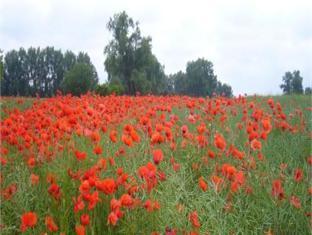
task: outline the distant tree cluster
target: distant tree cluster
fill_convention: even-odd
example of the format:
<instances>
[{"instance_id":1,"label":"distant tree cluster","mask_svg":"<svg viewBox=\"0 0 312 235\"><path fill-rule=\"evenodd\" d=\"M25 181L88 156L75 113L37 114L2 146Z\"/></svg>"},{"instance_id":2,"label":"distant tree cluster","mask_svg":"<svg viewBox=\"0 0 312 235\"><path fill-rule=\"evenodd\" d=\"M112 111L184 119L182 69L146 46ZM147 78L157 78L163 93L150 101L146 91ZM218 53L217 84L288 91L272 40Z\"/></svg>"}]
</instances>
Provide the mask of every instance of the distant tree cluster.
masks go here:
<instances>
[{"instance_id":1,"label":"distant tree cluster","mask_svg":"<svg viewBox=\"0 0 312 235\"><path fill-rule=\"evenodd\" d=\"M311 95L312 91L311 87L306 87L304 91L302 83L303 79L300 75L300 71L299 70L295 70L292 72L286 72L284 76L283 77L283 82L280 86L280 87L283 91L283 93L288 95L291 94L302 94Z\"/></svg>"},{"instance_id":2,"label":"distant tree cluster","mask_svg":"<svg viewBox=\"0 0 312 235\"><path fill-rule=\"evenodd\" d=\"M61 90L63 84L66 92L72 92L68 88L69 82L64 82L64 78L69 71L79 64L85 64L83 69L87 69L90 74L89 78L83 78L86 79L90 79L90 87L87 89L94 89L98 80L97 74L95 68L91 62L90 58L87 53L79 52L77 56L72 51L67 51L63 54L61 50L55 50L54 47L47 47L43 49L30 47L27 51L23 47L18 50L12 50L7 52L1 61L1 71L3 65L3 77L1 80L1 95L10 96L32 96L39 95L43 97L51 96L55 94L57 90ZM71 87L77 90L77 83L73 83Z\"/></svg>"},{"instance_id":3,"label":"distant tree cluster","mask_svg":"<svg viewBox=\"0 0 312 235\"><path fill-rule=\"evenodd\" d=\"M174 93L193 96L206 96L219 95L228 96L228 97L232 96L232 89L228 84L223 84L217 80L217 76L214 73L213 66L212 62L202 58L195 61L188 62L186 68L186 73L180 71L177 73L169 76L170 83L171 87L169 90L173 91Z\"/></svg>"},{"instance_id":4,"label":"distant tree cluster","mask_svg":"<svg viewBox=\"0 0 312 235\"><path fill-rule=\"evenodd\" d=\"M61 50L55 50L54 47L39 48L35 48L12 50L3 55L0 49L0 71L1 95L6 96L33 96L38 95L42 97L54 96L58 90L78 96L91 90L100 95L108 95L114 93L118 95L127 94L127 95L146 94L169 94L197 96L208 96L217 95L232 96L232 88L226 84L222 84L214 73L212 62L203 59L199 59L195 61L188 62L186 68L186 73L182 72L167 76L164 71L164 67L152 52L152 38L142 36L138 22L134 22L125 12L121 12L110 18L107 27L112 34L113 38L105 48L104 53L105 57L104 66L109 78L106 83L98 86L98 78L96 70L92 63L88 54L81 52L77 55L70 51L67 51L63 54Z\"/></svg>"},{"instance_id":5,"label":"distant tree cluster","mask_svg":"<svg viewBox=\"0 0 312 235\"><path fill-rule=\"evenodd\" d=\"M124 11L110 18L107 28L113 34L113 38L105 48L104 52L106 59L104 63L108 76L108 82L106 91L109 93L109 88L112 84L118 91L123 90L126 94L133 95L138 92L142 94L152 93L153 94L179 94L195 96L209 96L216 94L230 96L232 95L232 88L228 85L220 83L214 74L212 63L204 59L198 59L187 64L186 73L180 72L167 76L164 71L164 67L159 62L156 57L152 52L151 37L142 37L137 21L136 24ZM99 88L102 92L105 90Z\"/></svg>"}]
</instances>

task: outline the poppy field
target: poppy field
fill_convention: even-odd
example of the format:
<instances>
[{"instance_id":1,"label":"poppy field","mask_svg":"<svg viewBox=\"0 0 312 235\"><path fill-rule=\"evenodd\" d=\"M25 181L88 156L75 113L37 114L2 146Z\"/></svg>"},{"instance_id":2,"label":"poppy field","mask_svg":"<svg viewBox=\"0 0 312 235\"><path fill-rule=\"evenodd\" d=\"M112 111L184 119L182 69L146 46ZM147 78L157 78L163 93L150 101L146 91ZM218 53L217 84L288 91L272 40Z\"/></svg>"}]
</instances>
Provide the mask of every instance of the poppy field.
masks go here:
<instances>
[{"instance_id":1,"label":"poppy field","mask_svg":"<svg viewBox=\"0 0 312 235\"><path fill-rule=\"evenodd\" d=\"M311 204L312 195L311 172L312 161L311 146L311 100L309 96L249 97L240 96L233 98L218 97L210 98L195 98L184 96L99 96L88 94L80 97L60 96L46 99L1 98L1 179L1 203L0 234L7 234L160 234L310 234L312 213Z\"/></svg>"}]
</instances>

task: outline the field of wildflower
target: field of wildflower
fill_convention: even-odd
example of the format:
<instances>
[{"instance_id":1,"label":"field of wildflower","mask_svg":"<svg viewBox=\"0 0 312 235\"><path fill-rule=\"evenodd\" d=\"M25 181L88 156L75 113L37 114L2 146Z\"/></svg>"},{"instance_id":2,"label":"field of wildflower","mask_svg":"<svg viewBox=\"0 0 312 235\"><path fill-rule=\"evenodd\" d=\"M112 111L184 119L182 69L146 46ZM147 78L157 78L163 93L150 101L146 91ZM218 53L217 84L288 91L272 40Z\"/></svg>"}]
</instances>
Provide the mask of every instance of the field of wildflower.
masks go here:
<instances>
[{"instance_id":1,"label":"field of wildflower","mask_svg":"<svg viewBox=\"0 0 312 235\"><path fill-rule=\"evenodd\" d=\"M43 99L1 97L1 179L1 206L0 229L1 234L138 234L194 234L310 234L312 213L311 204L312 195L311 172L312 159L311 148L311 98L307 96L254 97L216 98L198 98L171 96L113 96L102 97L89 94L81 97L61 96Z\"/></svg>"}]
</instances>

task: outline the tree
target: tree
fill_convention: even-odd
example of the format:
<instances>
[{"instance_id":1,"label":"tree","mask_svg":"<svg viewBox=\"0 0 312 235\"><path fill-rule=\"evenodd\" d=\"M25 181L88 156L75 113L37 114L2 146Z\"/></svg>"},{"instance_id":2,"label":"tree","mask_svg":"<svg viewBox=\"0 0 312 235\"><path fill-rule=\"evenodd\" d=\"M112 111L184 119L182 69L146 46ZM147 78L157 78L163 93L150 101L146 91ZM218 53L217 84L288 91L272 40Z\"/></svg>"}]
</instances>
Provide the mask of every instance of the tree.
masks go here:
<instances>
[{"instance_id":1,"label":"tree","mask_svg":"<svg viewBox=\"0 0 312 235\"><path fill-rule=\"evenodd\" d=\"M3 52L0 48L0 82L3 80L4 72L3 57Z\"/></svg>"},{"instance_id":2,"label":"tree","mask_svg":"<svg viewBox=\"0 0 312 235\"><path fill-rule=\"evenodd\" d=\"M29 88L25 70L27 66L26 61L26 53L25 51L22 47L19 51L13 50L7 53L6 54L4 58L4 78L2 82L1 83L1 94L4 95L11 95L16 96L23 95L27 95Z\"/></svg>"},{"instance_id":3,"label":"tree","mask_svg":"<svg viewBox=\"0 0 312 235\"><path fill-rule=\"evenodd\" d=\"M91 90L92 90L93 86L93 84L97 81L94 81L94 76L92 67L90 65L82 63L77 63L77 64L73 66L73 68L65 73L64 79L61 85L62 89L65 93L71 93L72 95L79 96L86 93Z\"/></svg>"},{"instance_id":4,"label":"tree","mask_svg":"<svg viewBox=\"0 0 312 235\"><path fill-rule=\"evenodd\" d=\"M187 75L181 71L180 71L175 74L171 75L170 74L170 78L174 81L174 89L175 93L186 95L188 92L188 88Z\"/></svg>"},{"instance_id":5,"label":"tree","mask_svg":"<svg viewBox=\"0 0 312 235\"><path fill-rule=\"evenodd\" d=\"M312 88L310 87L306 87L305 90L305 95L311 95L312 93Z\"/></svg>"},{"instance_id":6,"label":"tree","mask_svg":"<svg viewBox=\"0 0 312 235\"><path fill-rule=\"evenodd\" d=\"M231 86L224 84L217 80L217 77L214 73L213 67L213 63L203 58L202 58L187 63L186 73L181 71L168 77L167 82L169 89L171 89L177 94L195 96L211 96L215 94L230 97L233 95Z\"/></svg>"},{"instance_id":7,"label":"tree","mask_svg":"<svg viewBox=\"0 0 312 235\"><path fill-rule=\"evenodd\" d=\"M55 50L54 47L47 47L43 49L30 47L28 50L21 48L17 51L13 49L5 54L3 64L3 79L1 82L1 95L16 95L27 96L29 95L34 96L38 94L43 97L54 95L61 85L65 72L69 71L75 64L80 63L87 64L92 69L92 89L94 89L98 79L96 70L92 63L87 53L80 52L77 56L72 51L67 51L64 55L61 50Z\"/></svg>"},{"instance_id":8,"label":"tree","mask_svg":"<svg viewBox=\"0 0 312 235\"><path fill-rule=\"evenodd\" d=\"M217 86L217 78L214 74L213 68L213 64L211 62L204 59L198 59L195 61L187 62L186 75L187 73L188 93L193 96L211 96L215 90Z\"/></svg>"},{"instance_id":9,"label":"tree","mask_svg":"<svg viewBox=\"0 0 312 235\"><path fill-rule=\"evenodd\" d=\"M232 87L227 84L223 83L223 85L219 80L217 83L216 94L220 96L231 97L233 96Z\"/></svg>"},{"instance_id":10,"label":"tree","mask_svg":"<svg viewBox=\"0 0 312 235\"><path fill-rule=\"evenodd\" d=\"M298 94L302 94L303 92L302 82L303 78L300 75L300 71L298 70L293 71L293 73L287 71L283 77L283 82L280 86L280 87L283 91L284 94L294 94L292 93Z\"/></svg>"},{"instance_id":11,"label":"tree","mask_svg":"<svg viewBox=\"0 0 312 235\"><path fill-rule=\"evenodd\" d=\"M125 90L126 94L133 95L137 92L143 93L143 94L151 92L157 94L164 92L166 85L164 70L163 66L161 66L156 57L152 54L151 47L151 37L142 37L140 31L138 22L135 23L125 12L121 12L110 19L107 25L108 30L113 33L113 38L105 48L103 53L107 56L104 63L108 76L108 82L120 81Z\"/></svg>"},{"instance_id":12,"label":"tree","mask_svg":"<svg viewBox=\"0 0 312 235\"><path fill-rule=\"evenodd\" d=\"M98 82L98 77L97 72L94 65L92 63L90 58L88 54L83 52L79 52L77 56L76 62L78 63L82 63L87 65L91 68L92 72L92 77L91 82L92 80L91 89L93 90L95 89Z\"/></svg>"}]
</instances>

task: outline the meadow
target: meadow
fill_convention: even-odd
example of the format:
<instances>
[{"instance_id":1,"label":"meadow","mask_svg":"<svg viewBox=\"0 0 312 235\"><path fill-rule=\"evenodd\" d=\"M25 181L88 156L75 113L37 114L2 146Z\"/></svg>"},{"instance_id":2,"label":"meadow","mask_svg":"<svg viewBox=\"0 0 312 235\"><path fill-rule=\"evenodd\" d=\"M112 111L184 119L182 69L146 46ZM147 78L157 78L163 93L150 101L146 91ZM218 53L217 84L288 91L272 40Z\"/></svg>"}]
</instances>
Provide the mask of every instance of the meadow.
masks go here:
<instances>
[{"instance_id":1,"label":"meadow","mask_svg":"<svg viewBox=\"0 0 312 235\"><path fill-rule=\"evenodd\" d=\"M311 206L312 191L311 176L312 155L311 150L312 127L311 118L312 105L310 96L236 97L193 98L185 96L109 96L103 97L89 94L80 97L58 96L49 99L1 97L1 179L1 207L0 234L154 234L208 234L310 234L312 213Z\"/></svg>"}]
</instances>

